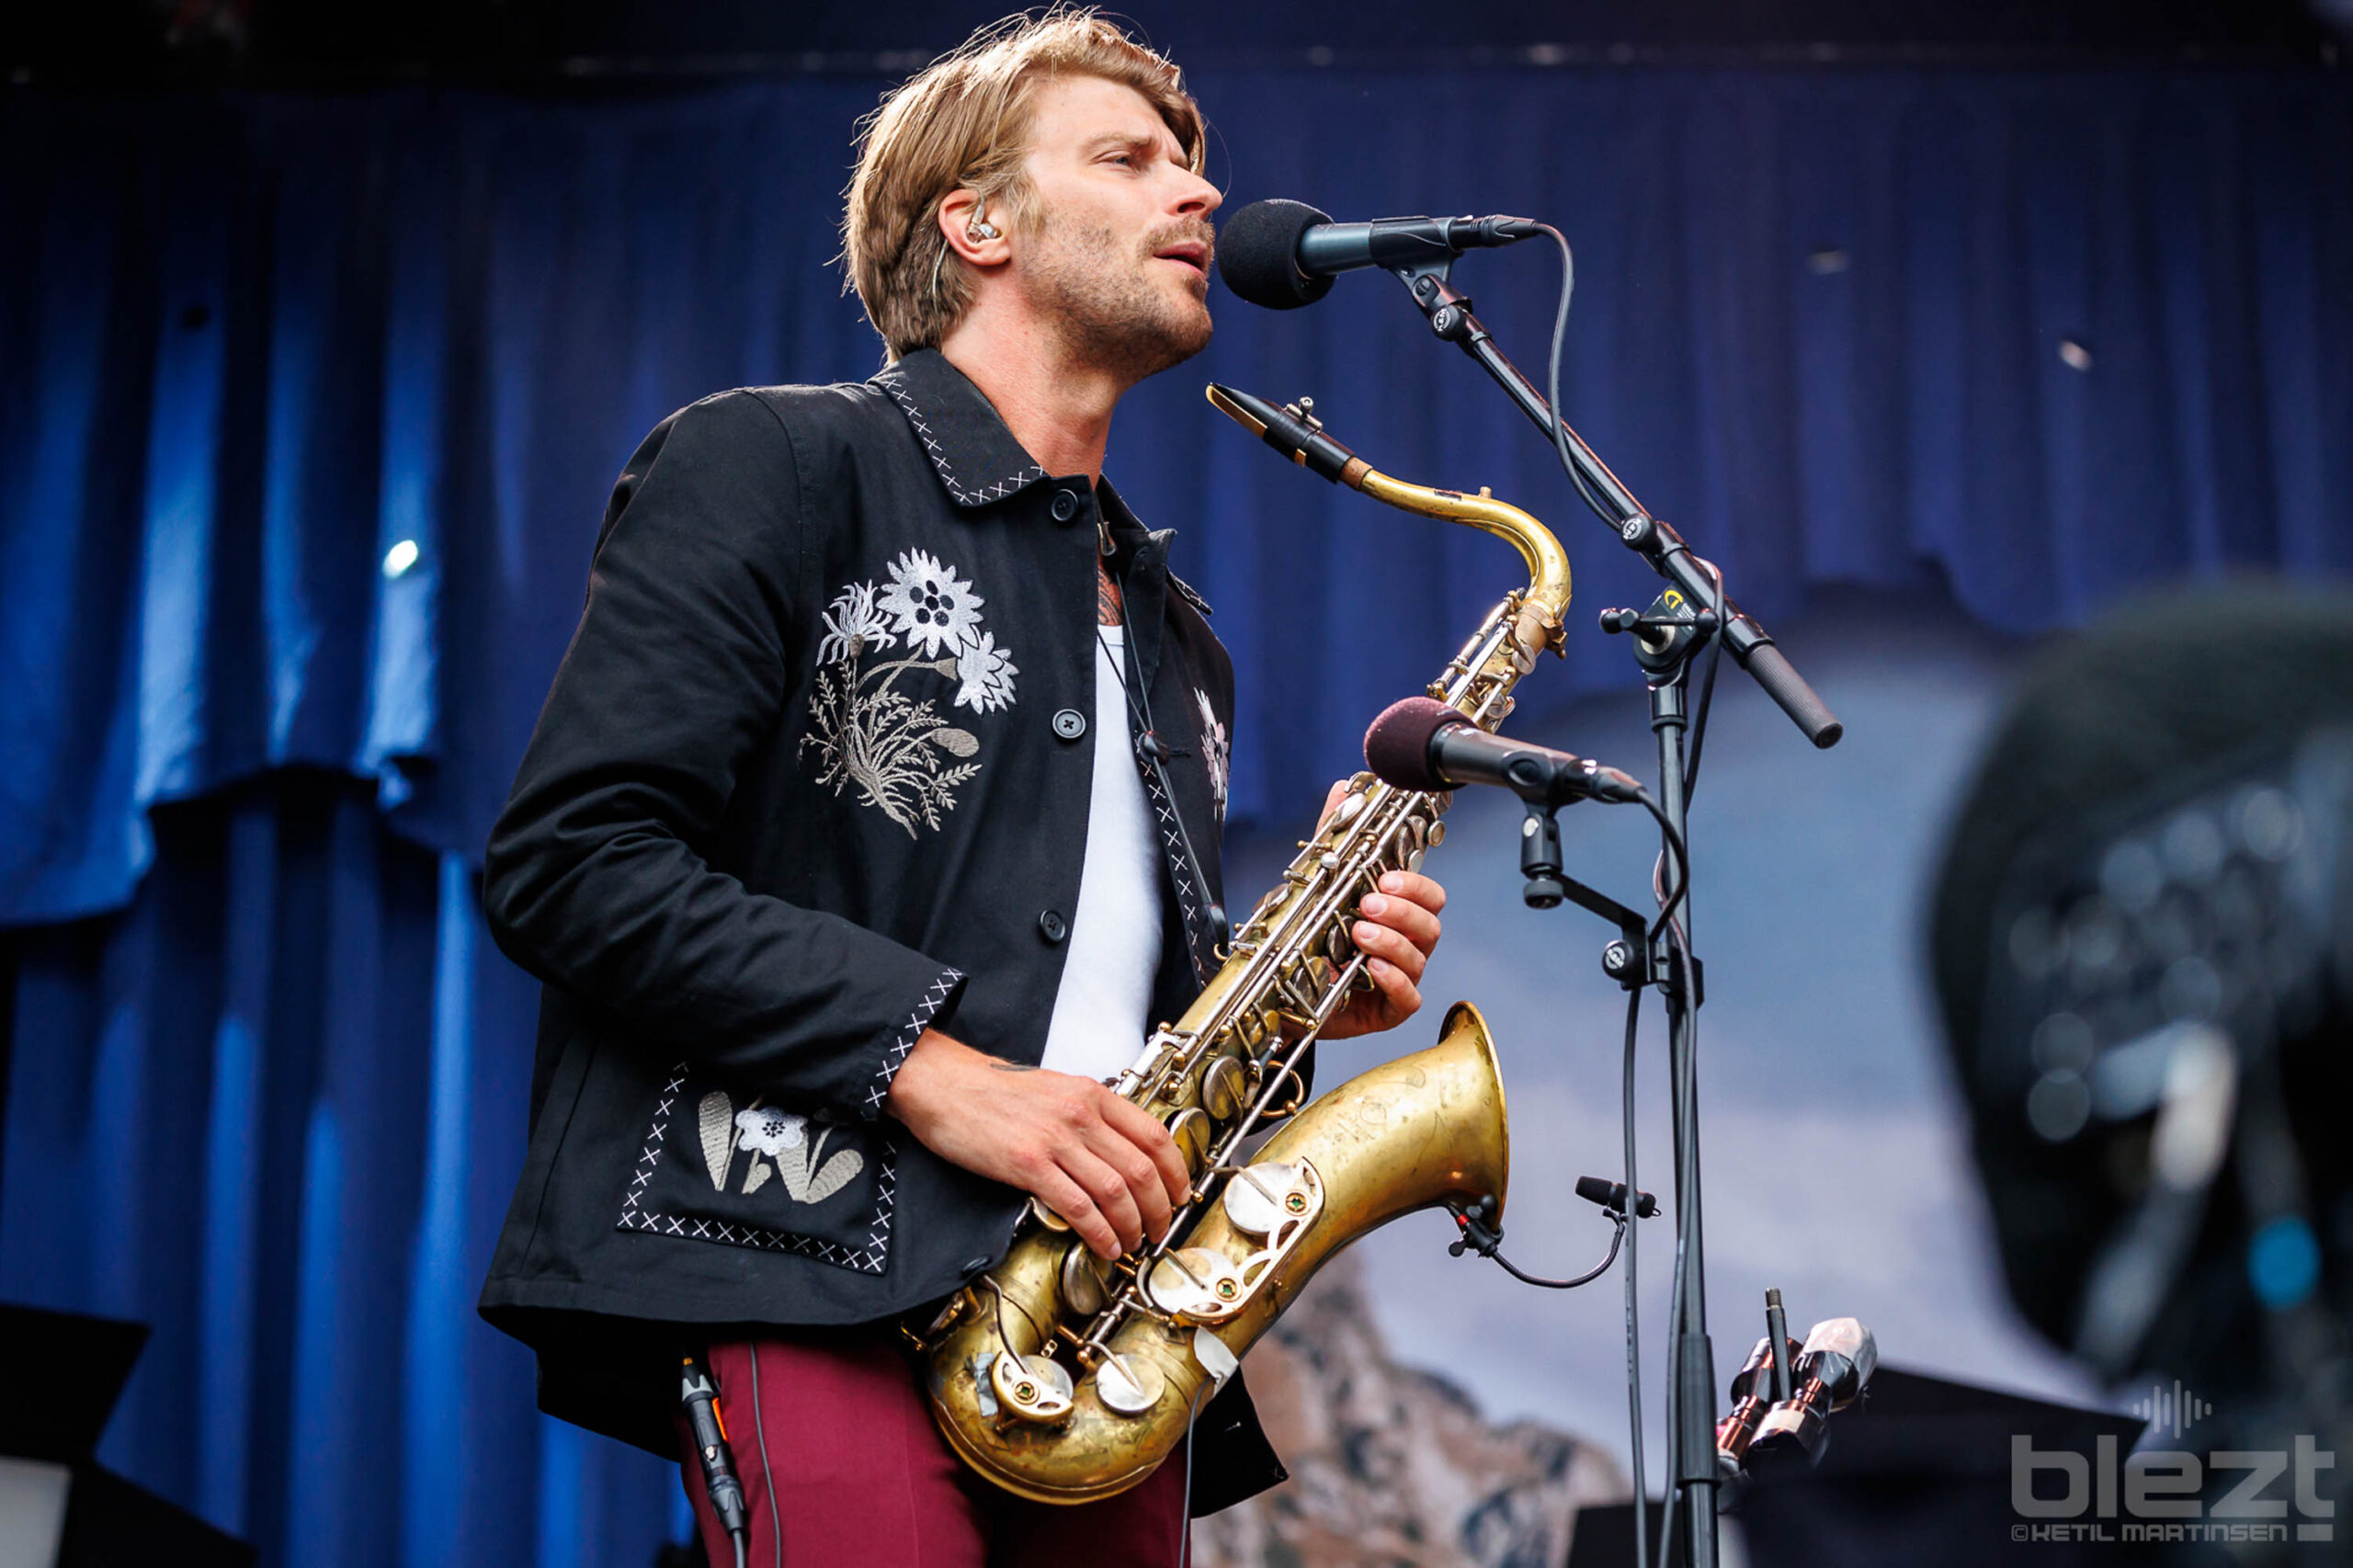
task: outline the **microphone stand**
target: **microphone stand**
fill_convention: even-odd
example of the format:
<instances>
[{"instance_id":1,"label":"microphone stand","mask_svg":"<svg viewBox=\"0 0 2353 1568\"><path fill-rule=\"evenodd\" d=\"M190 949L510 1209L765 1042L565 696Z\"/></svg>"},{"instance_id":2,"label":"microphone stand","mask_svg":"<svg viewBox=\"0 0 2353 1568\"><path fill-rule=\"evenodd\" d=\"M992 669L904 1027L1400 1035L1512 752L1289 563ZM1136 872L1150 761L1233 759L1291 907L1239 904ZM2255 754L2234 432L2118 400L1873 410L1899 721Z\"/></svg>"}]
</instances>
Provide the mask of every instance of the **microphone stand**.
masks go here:
<instances>
[{"instance_id":1,"label":"microphone stand","mask_svg":"<svg viewBox=\"0 0 2353 1568\"><path fill-rule=\"evenodd\" d=\"M1666 823L1688 848L1686 757L1688 678L1692 656L1716 636L1818 748L1836 744L1843 728L1755 619L1730 600L1718 570L1695 557L1675 529L1649 515L1586 443L1562 422L1570 460L1583 489L1624 542L1670 584L1645 614L1604 616L1605 631L1634 631L1636 657L1645 676L1660 767L1658 798ZM1703 1000L1699 968L1676 930L1664 930L1635 964L1613 942L1604 966L1629 986L1655 982L1667 1015L1676 1182L1677 1258L1669 1381L1670 1507L1679 1497L1688 1560L1697 1568L1718 1568L1719 1551L1714 1369L1706 1320L1699 1169L1696 1011ZM1460 347L1496 381L1552 443L1557 424L1548 399L1504 354L1449 278L1453 256L1393 269L1437 336ZM1662 909L1679 892L1674 858L1661 855L1659 891Z\"/></svg>"}]
</instances>

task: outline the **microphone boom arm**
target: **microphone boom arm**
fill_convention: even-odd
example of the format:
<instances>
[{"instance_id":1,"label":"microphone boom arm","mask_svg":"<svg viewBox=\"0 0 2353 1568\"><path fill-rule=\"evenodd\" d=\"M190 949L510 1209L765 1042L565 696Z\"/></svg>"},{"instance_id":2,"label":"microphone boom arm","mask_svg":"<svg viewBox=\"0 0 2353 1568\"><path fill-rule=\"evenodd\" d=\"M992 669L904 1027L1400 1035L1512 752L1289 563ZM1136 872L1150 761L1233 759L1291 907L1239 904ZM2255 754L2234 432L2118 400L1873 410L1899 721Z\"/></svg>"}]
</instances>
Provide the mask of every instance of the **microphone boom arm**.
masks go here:
<instances>
[{"instance_id":1,"label":"microphone boom arm","mask_svg":"<svg viewBox=\"0 0 2353 1568\"><path fill-rule=\"evenodd\" d=\"M1649 514L1565 420L1560 422L1570 459L1590 496L1614 516L1606 518L1623 541L1695 605L1716 604L1720 585L1671 527ZM1450 286L1451 256L1421 265L1392 269L1439 339L1455 344L1477 362L1551 441L1554 428L1554 414L1546 397L1502 351L1472 312L1471 300ZM1833 746L1843 733L1843 727L1757 621L1725 596L1720 634L1725 646L1817 748Z\"/></svg>"}]
</instances>

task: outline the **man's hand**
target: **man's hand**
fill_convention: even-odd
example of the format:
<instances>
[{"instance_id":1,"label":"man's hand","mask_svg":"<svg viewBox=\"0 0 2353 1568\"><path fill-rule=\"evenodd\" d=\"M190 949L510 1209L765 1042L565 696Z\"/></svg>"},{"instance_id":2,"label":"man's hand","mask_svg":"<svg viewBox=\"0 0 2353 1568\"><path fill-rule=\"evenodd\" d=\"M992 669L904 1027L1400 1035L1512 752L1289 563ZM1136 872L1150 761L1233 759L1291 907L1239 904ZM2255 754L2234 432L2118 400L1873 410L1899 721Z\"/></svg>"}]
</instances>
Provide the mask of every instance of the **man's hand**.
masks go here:
<instances>
[{"instance_id":1,"label":"man's hand","mask_svg":"<svg viewBox=\"0 0 2353 1568\"><path fill-rule=\"evenodd\" d=\"M1350 926L1349 937L1367 960L1367 971L1376 989L1353 995L1326 1024L1321 1038L1336 1040L1390 1029L1414 1015L1422 1004L1417 983L1440 937L1439 913L1447 901L1443 887L1417 872L1392 871L1379 879L1380 892L1361 901L1360 918ZM1323 812L1326 820L1345 792L1345 784L1336 785Z\"/></svg>"},{"instance_id":2,"label":"man's hand","mask_svg":"<svg viewBox=\"0 0 2353 1568\"><path fill-rule=\"evenodd\" d=\"M1162 1123L1093 1079L1013 1063L972 1049L936 1030L926 1030L895 1075L884 1108L932 1152L956 1165L1031 1193L1065 1220L1092 1250L1108 1260L1165 1233L1173 1210L1190 1189L1183 1158Z\"/></svg>"}]
</instances>

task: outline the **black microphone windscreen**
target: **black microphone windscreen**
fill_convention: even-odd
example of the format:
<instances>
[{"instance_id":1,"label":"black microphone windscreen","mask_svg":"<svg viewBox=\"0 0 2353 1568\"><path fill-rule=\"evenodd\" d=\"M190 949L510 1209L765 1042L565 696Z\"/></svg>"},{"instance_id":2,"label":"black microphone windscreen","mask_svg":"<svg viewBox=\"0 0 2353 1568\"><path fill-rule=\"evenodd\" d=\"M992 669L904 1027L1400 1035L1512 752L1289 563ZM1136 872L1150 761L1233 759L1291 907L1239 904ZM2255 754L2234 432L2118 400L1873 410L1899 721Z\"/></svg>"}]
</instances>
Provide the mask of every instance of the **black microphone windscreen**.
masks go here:
<instances>
[{"instance_id":1,"label":"black microphone windscreen","mask_svg":"<svg viewBox=\"0 0 2353 1568\"><path fill-rule=\"evenodd\" d=\"M1245 301L1273 309L1290 309L1317 301L1331 290L1333 278L1306 276L1297 266L1300 237L1312 226L1331 222L1327 214L1302 203L1282 199L1267 199L1249 204L1219 225L1215 248L1219 273L1230 291Z\"/></svg>"},{"instance_id":2,"label":"black microphone windscreen","mask_svg":"<svg viewBox=\"0 0 2353 1568\"><path fill-rule=\"evenodd\" d=\"M1433 769L1429 755L1432 741L1444 727L1470 722L1459 710L1427 697L1413 697L1397 701L1379 715L1366 733L1365 754L1368 767L1386 784L1419 792L1442 792L1454 786Z\"/></svg>"}]
</instances>

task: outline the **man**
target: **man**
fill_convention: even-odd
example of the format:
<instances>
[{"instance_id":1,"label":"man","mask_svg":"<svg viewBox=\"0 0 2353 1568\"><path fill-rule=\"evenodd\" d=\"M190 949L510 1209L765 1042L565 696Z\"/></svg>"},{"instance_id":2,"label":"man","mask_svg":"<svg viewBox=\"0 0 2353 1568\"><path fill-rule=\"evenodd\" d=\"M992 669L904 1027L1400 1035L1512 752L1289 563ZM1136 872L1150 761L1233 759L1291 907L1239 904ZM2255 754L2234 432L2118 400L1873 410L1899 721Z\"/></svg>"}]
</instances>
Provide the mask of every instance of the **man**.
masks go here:
<instances>
[{"instance_id":1,"label":"man","mask_svg":"<svg viewBox=\"0 0 2353 1568\"><path fill-rule=\"evenodd\" d=\"M1027 1194L1045 1201L1106 1257L1160 1235L1188 1176L1164 1127L1101 1083L1132 1059L1150 1020L1176 1017L1213 971L1232 671L1196 597L1166 571L1167 535L1146 532L1100 475L1113 408L1128 387L1202 347L1216 190L1201 178L1202 123L1174 67L1088 15L1062 13L990 29L897 91L869 127L849 198L845 256L892 362L865 385L724 392L671 416L635 454L608 506L585 612L488 852L484 901L501 947L546 983L528 1160L482 1302L484 1314L539 1350L543 1409L672 1453L678 1353L707 1353L752 1507L751 1562L933 1565L1006 1562L1174 1562L1182 1548L1188 1469L1198 1504L1219 1506L1281 1478L1237 1382L1201 1414L1199 1454L1118 1498L1072 1510L1020 1502L966 1473L933 1429L900 1329L1001 1258ZM1356 933L1376 983L1326 1034L1388 1028L1412 1013L1444 895L1424 877L1397 874L1366 903ZM728 1559L690 1462L707 1546Z\"/></svg>"}]
</instances>

